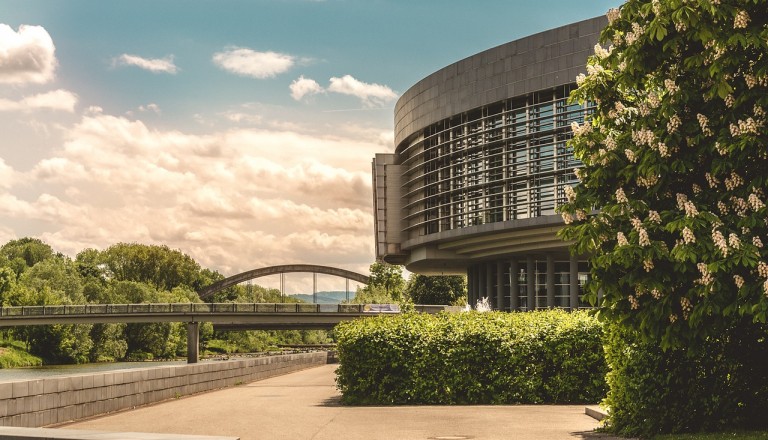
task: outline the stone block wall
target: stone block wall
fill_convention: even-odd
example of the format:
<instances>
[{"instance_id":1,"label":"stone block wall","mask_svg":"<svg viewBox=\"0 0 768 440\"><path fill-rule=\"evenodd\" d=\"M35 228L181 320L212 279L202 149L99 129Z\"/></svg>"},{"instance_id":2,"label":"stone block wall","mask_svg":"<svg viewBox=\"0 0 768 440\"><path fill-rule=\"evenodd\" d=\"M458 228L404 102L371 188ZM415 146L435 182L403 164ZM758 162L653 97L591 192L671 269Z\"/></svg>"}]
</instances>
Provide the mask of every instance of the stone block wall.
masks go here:
<instances>
[{"instance_id":1,"label":"stone block wall","mask_svg":"<svg viewBox=\"0 0 768 440\"><path fill-rule=\"evenodd\" d=\"M37 380L0 383L0 426L29 427L39 427L57 424L140 406L202 392L259 380L325 364L327 363L327 352L313 352L237 360L208 362L197 364L104 372L41 379Z\"/></svg>"}]
</instances>

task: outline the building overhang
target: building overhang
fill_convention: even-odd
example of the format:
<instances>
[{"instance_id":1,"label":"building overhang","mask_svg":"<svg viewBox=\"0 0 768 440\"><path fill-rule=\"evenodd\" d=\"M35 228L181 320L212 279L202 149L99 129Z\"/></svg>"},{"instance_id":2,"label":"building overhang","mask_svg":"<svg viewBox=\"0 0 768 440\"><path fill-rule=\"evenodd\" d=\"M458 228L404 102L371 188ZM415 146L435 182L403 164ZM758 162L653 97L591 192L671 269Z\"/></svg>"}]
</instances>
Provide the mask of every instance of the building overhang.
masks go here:
<instances>
[{"instance_id":1,"label":"building overhang","mask_svg":"<svg viewBox=\"0 0 768 440\"><path fill-rule=\"evenodd\" d=\"M422 274L453 273L466 273L466 268L481 261L518 258L528 255L543 255L550 253L565 259L569 256L569 243L560 239L556 233L565 225L558 214L540 217L487 224L445 231L439 233L422 236L404 243L402 248L409 253L403 262L409 271Z\"/></svg>"}]
</instances>

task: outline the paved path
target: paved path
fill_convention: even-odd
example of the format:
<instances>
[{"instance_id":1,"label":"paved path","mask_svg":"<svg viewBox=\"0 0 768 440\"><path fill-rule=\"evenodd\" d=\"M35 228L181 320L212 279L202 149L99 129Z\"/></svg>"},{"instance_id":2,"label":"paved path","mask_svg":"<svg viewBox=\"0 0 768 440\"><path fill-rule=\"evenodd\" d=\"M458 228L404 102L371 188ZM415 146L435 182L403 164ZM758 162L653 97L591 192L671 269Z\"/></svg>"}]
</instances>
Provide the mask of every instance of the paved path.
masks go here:
<instances>
[{"instance_id":1,"label":"paved path","mask_svg":"<svg viewBox=\"0 0 768 440\"><path fill-rule=\"evenodd\" d=\"M591 432L598 423L584 413L584 406L408 406L386 407L345 407L338 404L339 394L334 385L334 365L328 365L236 387L197 395L69 425L62 428L209 435L236 436L244 440L269 439L311 440L362 439L443 440L484 439L547 440L579 439L601 437Z\"/></svg>"}]
</instances>

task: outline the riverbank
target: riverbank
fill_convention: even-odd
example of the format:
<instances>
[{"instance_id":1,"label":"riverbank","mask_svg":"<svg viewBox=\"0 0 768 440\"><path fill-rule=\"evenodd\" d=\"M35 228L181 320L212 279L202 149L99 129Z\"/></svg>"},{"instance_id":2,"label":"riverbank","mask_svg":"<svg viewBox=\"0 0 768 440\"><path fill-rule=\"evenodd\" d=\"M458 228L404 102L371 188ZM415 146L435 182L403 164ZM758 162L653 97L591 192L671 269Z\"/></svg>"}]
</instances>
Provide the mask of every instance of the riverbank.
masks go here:
<instances>
[{"instance_id":1,"label":"riverbank","mask_svg":"<svg viewBox=\"0 0 768 440\"><path fill-rule=\"evenodd\" d=\"M22 342L16 341L10 341L0 340L0 369L18 368L39 366L43 365L43 361L40 357L32 355L25 350Z\"/></svg>"}]
</instances>

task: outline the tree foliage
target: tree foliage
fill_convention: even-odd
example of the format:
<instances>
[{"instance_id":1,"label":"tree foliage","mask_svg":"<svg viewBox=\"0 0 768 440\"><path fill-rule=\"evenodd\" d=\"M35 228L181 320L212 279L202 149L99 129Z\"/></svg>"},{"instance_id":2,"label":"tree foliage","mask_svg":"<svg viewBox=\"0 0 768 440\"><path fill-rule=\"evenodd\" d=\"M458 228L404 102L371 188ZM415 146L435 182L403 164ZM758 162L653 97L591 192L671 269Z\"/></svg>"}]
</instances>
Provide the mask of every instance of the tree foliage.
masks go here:
<instances>
[{"instance_id":1,"label":"tree foliage","mask_svg":"<svg viewBox=\"0 0 768 440\"><path fill-rule=\"evenodd\" d=\"M462 303L466 303L466 281L465 277L456 275L437 275L431 276L416 274L412 274L409 278L407 285L407 292L410 299L414 304L437 304L452 305Z\"/></svg>"},{"instance_id":2,"label":"tree foliage","mask_svg":"<svg viewBox=\"0 0 768 440\"><path fill-rule=\"evenodd\" d=\"M585 164L577 173L582 183L573 190L565 188L569 202L561 212L567 224L561 236L575 241L575 251L589 256L592 276L587 297L594 303L600 289L604 299L599 312L610 320L628 323L650 339L660 338L664 347L681 346L719 334L742 315L764 323L768 318L768 247L768 209L765 202L768 191L768 162L766 114L768 107L768 6L766 0L631 0L609 14L609 24L587 65L587 74L578 78L574 99L596 103L595 110L583 124L574 124L573 153Z\"/></svg>"},{"instance_id":3,"label":"tree foliage","mask_svg":"<svg viewBox=\"0 0 768 440\"><path fill-rule=\"evenodd\" d=\"M49 245L37 239L24 238L6 243L0 250L0 306L84 304L157 303L178 303L201 302L195 290L224 277L217 272L202 268L190 257L177 250L162 246L118 243L103 251L88 249L81 251L74 260L53 251ZM47 363L79 363L91 361L136 360L177 357L186 353L186 328L184 323L135 323L131 324L57 325L13 328L0 333L0 339L23 341L30 352L39 355ZM200 344L204 350L214 336L230 351L258 351L286 343L317 343L329 341L325 331L232 332L214 335L212 324L202 324ZM258 286L234 286L216 300L239 302L282 302L279 291Z\"/></svg>"},{"instance_id":4,"label":"tree foliage","mask_svg":"<svg viewBox=\"0 0 768 440\"><path fill-rule=\"evenodd\" d=\"M398 265L394 265L381 261L377 261L370 265L370 280L368 285L358 290L352 302L359 303L398 303L405 300L405 292L406 282L402 275L403 267Z\"/></svg>"}]
</instances>

